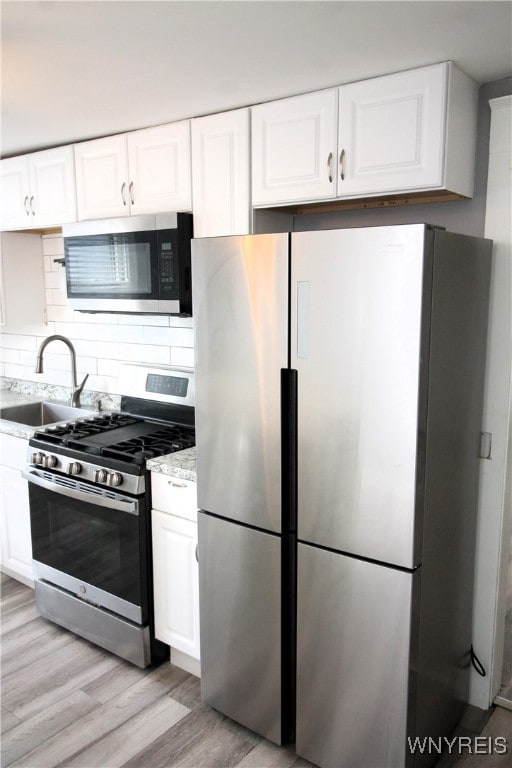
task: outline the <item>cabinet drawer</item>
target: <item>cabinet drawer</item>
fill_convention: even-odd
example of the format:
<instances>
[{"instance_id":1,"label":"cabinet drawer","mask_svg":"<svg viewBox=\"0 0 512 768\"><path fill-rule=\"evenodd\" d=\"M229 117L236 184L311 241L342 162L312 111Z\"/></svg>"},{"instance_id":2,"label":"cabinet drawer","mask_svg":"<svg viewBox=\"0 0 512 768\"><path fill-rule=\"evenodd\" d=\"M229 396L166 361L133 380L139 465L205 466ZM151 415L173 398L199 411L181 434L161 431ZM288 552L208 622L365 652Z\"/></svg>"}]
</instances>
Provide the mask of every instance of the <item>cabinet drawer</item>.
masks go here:
<instances>
[{"instance_id":1,"label":"cabinet drawer","mask_svg":"<svg viewBox=\"0 0 512 768\"><path fill-rule=\"evenodd\" d=\"M195 482L184 480L180 478L156 472L151 472L152 504L154 509L169 513L195 522L197 521L197 486Z\"/></svg>"}]
</instances>

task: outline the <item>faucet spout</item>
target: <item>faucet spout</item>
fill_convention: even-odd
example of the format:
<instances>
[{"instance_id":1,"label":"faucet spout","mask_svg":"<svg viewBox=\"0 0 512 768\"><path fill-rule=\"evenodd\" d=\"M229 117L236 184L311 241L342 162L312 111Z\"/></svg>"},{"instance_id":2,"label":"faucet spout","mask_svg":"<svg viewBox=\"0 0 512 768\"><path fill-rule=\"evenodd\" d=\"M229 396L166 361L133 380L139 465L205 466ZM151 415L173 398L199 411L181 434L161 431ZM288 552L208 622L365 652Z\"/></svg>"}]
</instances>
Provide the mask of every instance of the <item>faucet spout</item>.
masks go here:
<instances>
[{"instance_id":1,"label":"faucet spout","mask_svg":"<svg viewBox=\"0 0 512 768\"><path fill-rule=\"evenodd\" d=\"M68 347L71 359L71 373L72 385L71 406L80 407L80 397L86 381L89 375L87 374L79 386L77 382L76 359L76 355L74 347L70 340L62 335L55 334L47 337L41 344L37 354L35 372L38 373L43 373L43 354L46 347L51 341L61 341Z\"/></svg>"}]
</instances>

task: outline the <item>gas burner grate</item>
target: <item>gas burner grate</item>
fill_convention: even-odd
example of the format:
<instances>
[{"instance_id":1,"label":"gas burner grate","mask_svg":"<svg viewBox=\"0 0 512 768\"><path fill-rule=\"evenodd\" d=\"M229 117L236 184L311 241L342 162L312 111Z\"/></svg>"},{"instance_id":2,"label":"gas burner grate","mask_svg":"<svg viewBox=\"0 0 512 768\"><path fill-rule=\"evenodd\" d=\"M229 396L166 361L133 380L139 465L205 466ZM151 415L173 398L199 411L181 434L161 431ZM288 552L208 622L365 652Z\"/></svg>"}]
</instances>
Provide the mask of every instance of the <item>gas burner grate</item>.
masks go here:
<instances>
[{"instance_id":1,"label":"gas burner grate","mask_svg":"<svg viewBox=\"0 0 512 768\"><path fill-rule=\"evenodd\" d=\"M151 434L132 438L104 448L103 456L116 459L129 460L142 465L146 460L195 446L195 434L193 429L181 426L174 425L157 430Z\"/></svg>"},{"instance_id":2,"label":"gas burner grate","mask_svg":"<svg viewBox=\"0 0 512 768\"><path fill-rule=\"evenodd\" d=\"M78 440L111 431L126 426L138 423L140 419L121 413L112 413L108 414L101 414L80 419L73 422L61 423L47 427L34 433L34 437L44 440L52 444L61 445L65 446Z\"/></svg>"}]
</instances>

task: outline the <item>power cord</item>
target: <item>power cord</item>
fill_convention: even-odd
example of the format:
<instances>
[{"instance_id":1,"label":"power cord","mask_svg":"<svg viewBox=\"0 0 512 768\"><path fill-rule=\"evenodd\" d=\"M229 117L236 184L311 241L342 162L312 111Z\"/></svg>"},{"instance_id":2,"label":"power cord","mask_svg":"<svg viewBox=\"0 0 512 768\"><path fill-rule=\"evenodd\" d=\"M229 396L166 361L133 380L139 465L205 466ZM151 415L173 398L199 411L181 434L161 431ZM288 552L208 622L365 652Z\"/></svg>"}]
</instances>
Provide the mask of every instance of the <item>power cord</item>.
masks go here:
<instances>
[{"instance_id":1,"label":"power cord","mask_svg":"<svg viewBox=\"0 0 512 768\"><path fill-rule=\"evenodd\" d=\"M470 650L471 662L477 673L484 678L486 676L486 672L484 667L474 651L472 644Z\"/></svg>"}]
</instances>

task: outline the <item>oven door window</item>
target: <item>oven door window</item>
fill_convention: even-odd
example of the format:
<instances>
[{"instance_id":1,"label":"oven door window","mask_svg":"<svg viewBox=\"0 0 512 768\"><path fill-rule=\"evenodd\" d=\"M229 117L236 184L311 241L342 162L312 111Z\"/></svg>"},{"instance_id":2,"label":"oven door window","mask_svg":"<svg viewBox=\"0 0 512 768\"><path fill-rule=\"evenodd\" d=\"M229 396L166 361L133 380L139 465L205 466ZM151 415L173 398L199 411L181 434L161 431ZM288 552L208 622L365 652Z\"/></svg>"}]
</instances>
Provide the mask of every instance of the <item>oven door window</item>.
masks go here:
<instances>
[{"instance_id":1,"label":"oven door window","mask_svg":"<svg viewBox=\"0 0 512 768\"><path fill-rule=\"evenodd\" d=\"M156 253L156 233L152 232L128 233L73 237L65 238L65 259L68 296L75 298L94 296L100 298L152 298L157 280L158 264Z\"/></svg>"},{"instance_id":2,"label":"oven door window","mask_svg":"<svg viewBox=\"0 0 512 768\"><path fill-rule=\"evenodd\" d=\"M92 586L96 587L142 608L145 615L147 609L146 600L147 568L145 516L141 508L138 515L118 511L58 494L29 483L33 559Z\"/></svg>"}]
</instances>

